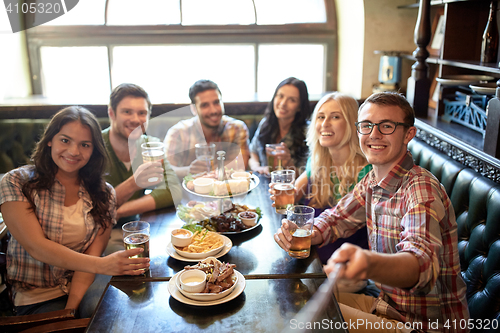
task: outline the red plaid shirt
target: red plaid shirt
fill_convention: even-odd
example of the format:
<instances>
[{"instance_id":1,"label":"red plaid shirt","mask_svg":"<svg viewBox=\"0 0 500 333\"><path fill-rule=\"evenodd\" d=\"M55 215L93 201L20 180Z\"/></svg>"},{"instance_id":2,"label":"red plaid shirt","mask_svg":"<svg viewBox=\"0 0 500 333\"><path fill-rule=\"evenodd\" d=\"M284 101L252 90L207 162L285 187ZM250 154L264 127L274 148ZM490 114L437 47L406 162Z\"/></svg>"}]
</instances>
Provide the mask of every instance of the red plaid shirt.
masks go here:
<instances>
[{"instance_id":1,"label":"red plaid shirt","mask_svg":"<svg viewBox=\"0 0 500 333\"><path fill-rule=\"evenodd\" d=\"M164 142L166 149L166 156L171 164L178 167L188 166L196 159L195 148L195 144L200 143L205 144L206 140L202 130L198 115L189 119L181 121L169 129L166 135ZM218 140L214 141L216 145L216 150L238 149L242 156L249 156L249 133L246 124L242 121L223 115L218 131Z\"/></svg>"},{"instance_id":2,"label":"red plaid shirt","mask_svg":"<svg viewBox=\"0 0 500 333\"><path fill-rule=\"evenodd\" d=\"M333 208L324 212L315 220L315 224L322 233L324 244L334 241L338 238L347 237L366 224L371 251L382 253L410 252L417 258L420 268L419 280L412 289L402 289L376 283L381 292L378 299L372 304L374 313L409 323L421 322L424 331L431 331L436 328L431 326L438 324L440 332L468 332L460 329L460 322L469 318L466 296L466 286L461 277L458 249L457 228L454 211L450 200L441 184L430 172L414 164L412 155L408 152L398 165L394 167L384 179L377 184L374 171L370 172L360 183Z\"/></svg>"}]
</instances>

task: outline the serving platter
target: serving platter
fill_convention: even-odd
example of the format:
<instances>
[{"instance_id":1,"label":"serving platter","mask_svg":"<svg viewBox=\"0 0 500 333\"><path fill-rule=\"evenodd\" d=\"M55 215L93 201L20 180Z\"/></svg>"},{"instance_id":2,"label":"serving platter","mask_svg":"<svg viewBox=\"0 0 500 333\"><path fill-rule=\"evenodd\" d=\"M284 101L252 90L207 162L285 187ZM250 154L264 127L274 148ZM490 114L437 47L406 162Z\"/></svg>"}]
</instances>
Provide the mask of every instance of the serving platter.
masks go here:
<instances>
[{"instance_id":1,"label":"serving platter","mask_svg":"<svg viewBox=\"0 0 500 333\"><path fill-rule=\"evenodd\" d=\"M177 252L171 243L170 241L168 244L166 250L170 257L171 257L178 260L188 262L199 262L199 261L211 256L212 257L218 258L223 256L223 255L227 254L232 247L232 241L227 236L221 235L223 237L224 241L224 246L220 252L213 255L207 255L202 258L187 258L180 255Z\"/></svg>"},{"instance_id":2,"label":"serving platter","mask_svg":"<svg viewBox=\"0 0 500 333\"><path fill-rule=\"evenodd\" d=\"M213 198L221 199L222 198L228 198L245 195L246 194L251 191L259 185L260 181L260 179L254 174L253 173L249 179L249 188L247 191L230 195L218 196L207 194L201 194L187 188L185 179L184 181L183 179L182 185L184 189L185 190L189 193L200 197Z\"/></svg>"},{"instance_id":3,"label":"serving platter","mask_svg":"<svg viewBox=\"0 0 500 333\"><path fill-rule=\"evenodd\" d=\"M449 75L445 76L436 78L436 81L440 83L442 85L450 86L455 85L466 85L483 82L494 80L494 77L485 75Z\"/></svg>"},{"instance_id":4,"label":"serving platter","mask_svg":"<svg viewBox=\"0 0 500 333\"><path fill-rule=\"evenodd\" d=\"M168 290L171 296L175 299L180 302L188 305L201 306L211 306L225 303L234 299L240 295L244 291L246 284L245 278L241 273L236 270L234 270L237 275L237 281L236 285L234 289L228 296L218 299L210 301L200 301L191 299L184 296L179 290L177 286L177 281L179 273L175 274L169 281L168 286Z\"/></svg>"},{"instance_id":5,"label":"serving platter","mask_svg":"<svg viewBox=\"0 0 500 333\"><path fill-rule=\"evenodd\" d=\"M261 217L254 226L249 227L249 228L238 231L228 231L218 232L219 234L224 235L232 235L239 234L250 231L258 227L261 223Z\"/></svg>"},{"instance_id":6,"label":"serving platter","mask_svg":"<svg viewBox=\"0 0 500 333\"><path fill-rule=\"evenodd\" d=\"M201 219L195 219L191 216L183 218L179 212L179 206L176 212L177 217L188 225L191 224L197 224L201 221L210 219L212 217L219 216L214 211L212 216L206 216ZM261 216L255 225L248 228L238 231L222 231L217 233L224 235L231 235L238 234L252 230L258 227L262 218ZM229 209L227 209L224 214L233 214L238 215L235 213L228 212L234 208L245 209L241 207L246 206L249 210L254 211L256 208L248 205L234 204L233 208L225 207ZM194 206L190 208L194 210L196 206L203 211L205 203L199 202ZM208 207L212 210L212 202L208 202Z\"/></svg>"}]
</instances>

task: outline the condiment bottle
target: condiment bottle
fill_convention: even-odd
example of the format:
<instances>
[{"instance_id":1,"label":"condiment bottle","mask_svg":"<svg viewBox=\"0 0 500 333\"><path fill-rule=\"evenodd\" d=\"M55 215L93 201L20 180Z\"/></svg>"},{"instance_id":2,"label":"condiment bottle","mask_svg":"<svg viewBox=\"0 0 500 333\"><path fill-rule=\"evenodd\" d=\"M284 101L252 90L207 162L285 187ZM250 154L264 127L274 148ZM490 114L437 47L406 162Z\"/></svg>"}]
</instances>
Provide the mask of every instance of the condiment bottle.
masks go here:
<instances>
[{"instance_id":1,"label":"condiment bottle","mask_svg":"<svg viewBox=\"0 0 500 333\"><path fill-rule=\"evenodd\" d=\"M498 51L499 35L497 23L497 1L491 1L490 6L489 18L484 31L482 40L481 53L481 63L497 63Z\"/></svg>"}]
</instances>

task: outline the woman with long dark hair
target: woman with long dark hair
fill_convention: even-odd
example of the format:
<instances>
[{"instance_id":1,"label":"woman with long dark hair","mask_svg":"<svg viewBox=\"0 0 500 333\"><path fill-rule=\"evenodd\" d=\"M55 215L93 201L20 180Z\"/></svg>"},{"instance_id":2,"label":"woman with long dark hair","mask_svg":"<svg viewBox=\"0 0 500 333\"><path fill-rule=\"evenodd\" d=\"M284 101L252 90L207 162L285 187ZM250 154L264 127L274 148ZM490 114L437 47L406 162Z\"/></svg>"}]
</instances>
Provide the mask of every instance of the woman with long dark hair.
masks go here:
<instances>
[{"instance_id":1,"label":"woman with long dark hair","mask_svg":"<svg viewBox=\"0 0 500 333\"><path fill-rule=\"evenodd\" d=\"M294 77L290 77L282 81L277 87L273 96L255 133L250 146L251 157L249 163L251 169L256 172L269 174L269 169L266 154L266 144L282 144L276 156L281 160L281 166L285 168L299 168L305 166L308 153L308 148L305 141L308 121L311 114L311 110L306 83Z\"/></svg>"},{"instance_id":2,"label":"woman with long dark hair","mask_svg":"<svg viewBox=\"0 0 500 333\"><path fill-rule=\"evenodd\" d=\"M149 258L129 258L143 251L138 249L118 252L105 257L101 257L109 239L111 228L115 221L115 198L114 189L102 179L107 155L98 122L91 112L81 107L69 107L60 111L52 118L32 155L32 164L11 171L4 176L0 184L0 210L12 236L7 250L7 276L13 287L14 302L18 315L40 313L67 308L78 309L85 293L94 280L95 274L114 275L137 275L143 273L143 269L149 267Z\"/></svg>"}]
</instances>

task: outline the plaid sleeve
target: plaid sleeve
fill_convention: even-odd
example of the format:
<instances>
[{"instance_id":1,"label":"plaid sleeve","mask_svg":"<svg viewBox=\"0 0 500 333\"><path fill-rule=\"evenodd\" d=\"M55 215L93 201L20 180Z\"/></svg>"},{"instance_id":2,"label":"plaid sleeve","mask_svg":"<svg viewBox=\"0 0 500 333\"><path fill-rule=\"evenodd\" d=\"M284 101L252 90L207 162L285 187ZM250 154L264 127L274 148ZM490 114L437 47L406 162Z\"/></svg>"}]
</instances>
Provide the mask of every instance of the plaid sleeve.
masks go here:
<instances>
[{"instance_id":1,"label":"plaid sleeve","mask_svg":"<svg viewBox=\"0 0 500 333\"><path fill-rule=\"evenodd\" d=\"M242 122L242 123L237 125L235 129L236 134L234 142L238 144L241 150L241 154L244 156L250 156L249 141L249 134L247 126Z\"/></svg>"},{"instance_id":2,"label":"plaid sleeve","mask_svg":"<svg viewBox=\"0 0 500 333\"><path fill-rule=\"evenodd\" d=\"M445 249L448 244L444 244L447 240L452 238L443 237L442 231L441 221L449 221L448 215L451 204L448 200L443 201L436 186L440 186L427 177L418 177L408 189L405 194L405 198L407 203L406 209L406 213L401 221L402 232L401 233L401 241L396 245L399 252L408 252L414 254L418 260L420 270L419 279L415 286L410 291L411 293L420 292L426 293L433 289L441 270L446 270L446 267L441 267L439 256ZM456 223L454 228L452 225L443 228L455 233L456 237Z\"/></svg>"},{"instance_id":3,"label":"plaid sleeve","mask_svg":"<svg viewBox=\"0 0 500 333\"><path fill-rule=\"evenodd\" d=\"M165 153L169 163L175 166L181 167L188 165L192 161L189 161L189 143L190 141L189 134L190 129L182 122L180 122L175 125L169 129L164 140L165 149Z\"/></svg>"},{"instance_id":4,"label":"plaid sleeve","mask_svg":"<svg viewBox=\"0 0 500 333\"><path fill-rule=\"evenodd\" d=\"M314 225L319 229L323 237L323 243L319 246L323 246L334 241L339 238L346 238L350 236L366 224L366 206L365 202L366 184L366 180L357 184L352 192L343 197L334 208L325 210L319 217L315 219Z\"/></svg>"},{"instance_id":5,"label":"plaid sleeve","mask_svg":"<svg viewBox=\"0 0 500 333\"><path fill-rule=\"evenodd\" d=\"M112 223L114 226L117 222L116 217L116 192L113 186L112 186L108 183L106 183L106 185L111 194L111 200L109 208L110 214L110 215L112 218Z\"/></svg>"},{"instance_id":6,"label":"plaid sleeve","mask_svg":"<svg viewBox=\"0 0 500 333\"><path fill-rule=\"evenodd\" d=\"M26 182L28 174L23 170L19 169L15 169L6 174L2 179L0 183L0 205L6 202L15 202L13 201L29 202L25 196L22 191L22 185Z\"/></svg>"}]
</instances>

